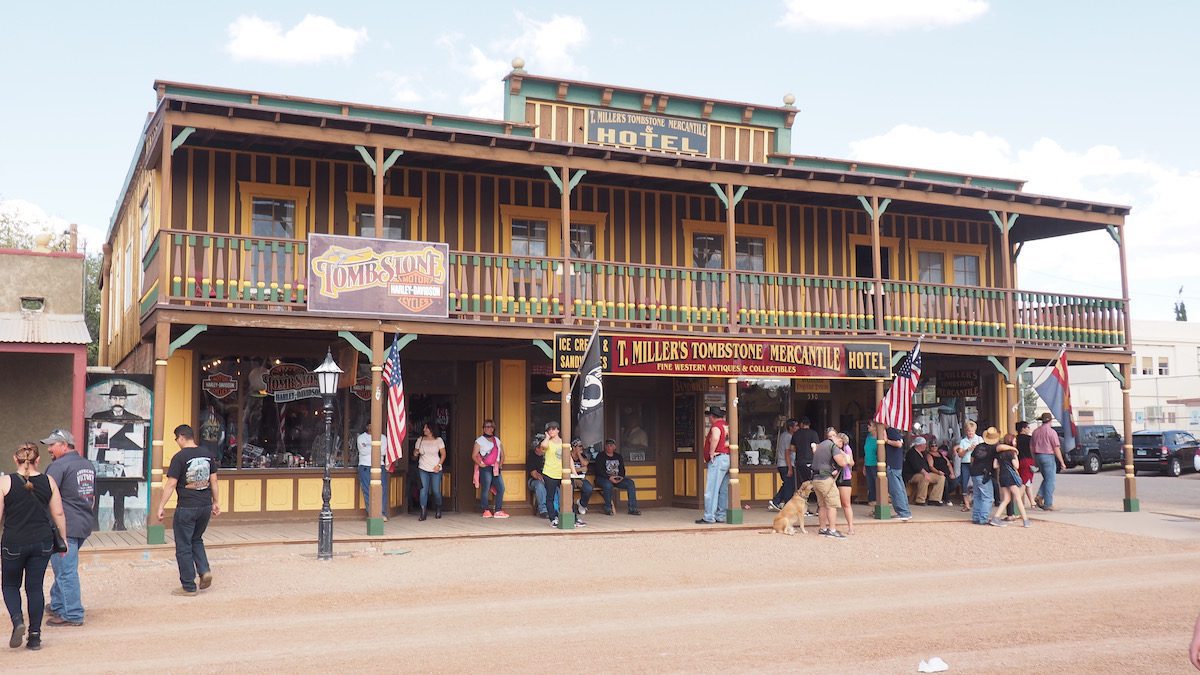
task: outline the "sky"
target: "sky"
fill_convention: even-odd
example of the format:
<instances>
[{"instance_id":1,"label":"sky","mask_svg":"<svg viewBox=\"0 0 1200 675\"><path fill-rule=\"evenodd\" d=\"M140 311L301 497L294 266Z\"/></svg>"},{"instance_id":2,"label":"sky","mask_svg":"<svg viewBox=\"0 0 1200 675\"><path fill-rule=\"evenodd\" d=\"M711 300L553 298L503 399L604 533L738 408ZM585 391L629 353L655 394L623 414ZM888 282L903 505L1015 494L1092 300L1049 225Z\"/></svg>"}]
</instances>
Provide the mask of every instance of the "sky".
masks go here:
<instances>
[{"instance_id":1,"label":"sky","mask_svg":"<svg viewBox=\"0 0 1200 675\"><path fill-rule=\"evenodd\" d=\"M1200 146L1194 122L1200 99L1193 67L1200 62L1200 43L1191 32L1200 19L1200 3L1186 1L852 0L657 3L612 1L606 3L210 2L200 6L174 3L6 3L0 14L0 208L49 228L78 222L91 250L100 246L159 79L440 112L501 117L502 79L518 55L531 73L770 105L792 92L798 108L791 152L1023 179L1026 192L1130 205L1128 258L1134 319L1171 320L1180 289L1194 317L1200 315L1200 219L1189 200L1200 193ZM1104 232L1030 243L1017 261L1021 288L1108 297L1121 296L1117 247Z\"/></svg>"}]
</instances>

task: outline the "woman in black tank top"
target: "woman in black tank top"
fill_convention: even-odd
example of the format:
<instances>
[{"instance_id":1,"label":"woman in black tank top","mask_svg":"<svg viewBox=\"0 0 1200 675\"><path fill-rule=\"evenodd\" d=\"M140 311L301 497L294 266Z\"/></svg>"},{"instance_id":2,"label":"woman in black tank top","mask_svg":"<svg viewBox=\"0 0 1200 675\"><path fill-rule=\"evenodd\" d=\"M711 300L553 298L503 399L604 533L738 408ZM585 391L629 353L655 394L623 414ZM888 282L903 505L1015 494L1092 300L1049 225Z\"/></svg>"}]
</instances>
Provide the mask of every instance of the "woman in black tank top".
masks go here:
<instances>
[{"instance_id":1,"label":"woman in black tank top","mask_svg":"<svg viewBox=\"0 0 1200 675\"><path fill-rule=\"evenodd\" d=\"M41 647L41 625L45 604L43 585L45 572L53 552L54 542L52 528L57 528L65 541L66 528L60 495L53 479L38 471L39 453L37 446L31 443L23 443L13 457L18 472L0 477L0 518L3 522L3 532L0 536L0 586L5 604L13 624L9 646L15 648L20 646L26 630L20 590L23 583L26 590L29 618L27 648L35 651Z\"/></svg>"}]
</instances>

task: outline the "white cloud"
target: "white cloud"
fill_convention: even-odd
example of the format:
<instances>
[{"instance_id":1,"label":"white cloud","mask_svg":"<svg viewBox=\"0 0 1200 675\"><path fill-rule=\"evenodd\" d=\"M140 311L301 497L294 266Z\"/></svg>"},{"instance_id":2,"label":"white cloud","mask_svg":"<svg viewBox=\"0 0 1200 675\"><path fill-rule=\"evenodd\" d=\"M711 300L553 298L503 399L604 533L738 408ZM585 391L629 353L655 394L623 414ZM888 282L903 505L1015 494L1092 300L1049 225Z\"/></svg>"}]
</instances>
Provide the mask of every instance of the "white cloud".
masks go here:
<instances>
[{"instance_id":1,"label":"white cloud","mask_svg":"<svg viewBox=\"0 0 1200 675\"><path fill-rule=\"evenodd\" d=\"M835 30L867 30L889 32L914 28L931 29L957 25L975 20L988 11L988 3L984 0L785 0L785 14L779 23L785 27L803 30L812 29Z\"/></svg>"},{"instance_id":2,"label":"white cloud","mask_svg":"<svg viewBox=\"0 0 1200 675\"><path fill-rule=\"evenodd\" d=\"M495 40L483 47L472 43L464 48L459 46L464 37L458 33L442 35L436 43L450 52L453 65L466 76L471 88L460 97L469 115L496 118L502 117L503 88L500 80L510 71L512 58L519 56L524 58L530 71L538 74L576 78L584 77L587 70L576 62L574 54L588 39L588 29L580 17L555 15L549 21L537 21L518 12L516 17L522 31L515 37Z\"/></svg>"},{"instance_id":3,"label":"white cloud","mask_svg":"<svg viewBox=\"0 0 1200 675\"><path fill-rule=\"evenodd\" d=\"M256 61L285 64L313 64L330 60L349 60L368 39L366 27L357 29L340 26L330 18L310 14L285 32L280 23L265 20L253 15L242 15L232 22L227 29L229 40L225 49L237 60Z\"/></svg>"},{"instance_id":4,"label":"white cloud","mask_svg":"<svg viewBox=\"0 0 1200 675\"><path fill-rule=\"evenodd\" d=\"M1195 252L1200 250L1200 218L1188 206L1192 195L1200 193L1200 171L1182 169L1123 155L1117 147L1098 145L1083 150L1067 149L1047 137L1015 150L1007 140L982 132L971 133L943 132L901 124L884 134L851 143L851 157L859 160L953 171L985 176L1027 179L1024 192L1130 206L1134 208L1126 220L1127 249L1133 313L1136 318L1168 319L1179 285L1185 286L1184 296L1200 307L1200 266L1195 263ZM1116 245L1104 231L1029 242L1018 259L1018 286L1035 290L1120 298L1119 258Z\"/></svg>"},{"instance_id":5,"label":"white cloud","mask_svg":"<svg viewBox=\"0 0 1200 675\"><path fill-rule=\"evenodd\" d=\"M402 75L389 71L379 72L379 76L386 84L391 102L401 105L411 105L421 102L425 97L418 90L422 77L414 75Z\"/></svg>"},{"instance_id":6,"label":"white cloud","mask_svg":"<svg viewBox=\"0 0 1200 675\"><path fill-rule=\"evenodd\" d=\"M37 204L23 199L13 198L11 199L0 199L0 218L17 223L26 231L32 233L48 233L56 235L66 232L70 222L65 218L51 214ZM80 248L97 252L104 241L107 224L99 227L85 224L79 224Z\"/></svg>"}]
</instances>

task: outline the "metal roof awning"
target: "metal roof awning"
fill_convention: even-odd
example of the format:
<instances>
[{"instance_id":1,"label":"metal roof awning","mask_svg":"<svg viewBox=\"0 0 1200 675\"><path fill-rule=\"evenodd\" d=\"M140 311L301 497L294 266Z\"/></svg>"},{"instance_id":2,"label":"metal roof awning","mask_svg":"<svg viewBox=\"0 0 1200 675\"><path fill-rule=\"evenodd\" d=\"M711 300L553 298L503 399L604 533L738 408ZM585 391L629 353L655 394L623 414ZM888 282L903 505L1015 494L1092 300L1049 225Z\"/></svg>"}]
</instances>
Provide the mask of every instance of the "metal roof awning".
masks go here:
<instances>
[{"instance_id":1,"label":"metal roof awning","mask_svg":"<svg viewBox=\"0 0 1200 675\"><path fill-rule=\"evenodd\" d=\"M45 314L38 312L9 312L0 314L0 343L53 344L77 344L86 345L92 341L83 314Z\"/></svg>"}]
</instances>

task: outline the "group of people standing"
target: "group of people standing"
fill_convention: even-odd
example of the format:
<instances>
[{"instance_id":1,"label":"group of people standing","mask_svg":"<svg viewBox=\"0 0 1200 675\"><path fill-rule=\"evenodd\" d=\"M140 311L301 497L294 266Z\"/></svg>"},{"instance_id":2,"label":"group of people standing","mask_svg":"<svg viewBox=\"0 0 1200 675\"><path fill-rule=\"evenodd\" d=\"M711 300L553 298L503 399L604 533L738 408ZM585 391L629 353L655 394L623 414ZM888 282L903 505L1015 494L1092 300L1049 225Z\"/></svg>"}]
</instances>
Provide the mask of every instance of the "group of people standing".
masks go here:
<instances>
[{"instance_id":1,"label":"group of people standing","mask_svg":"<svg viewBox=\"0 0 1200 675\"><path fill-rule=\"evenodd\" d=\"M94 522L95 466L76 451L73 433L63 429L56 429L41 441L53 459L44 474L40 469L41 451L34 442L22 443L13 455L16 473L0 476L0 518L4 524L0 540L3 600L13 623L9 646L15 649L23 644L30 650L40 650L43 618L51 626L75 627L84 625L84 616L78 572L78 551L91 533ZM54 574L49 603L45 603L44 576L48 566L52 566ZM23 607L21 593L23 585L27 607Z\"/></svg>"}]
</instances>

